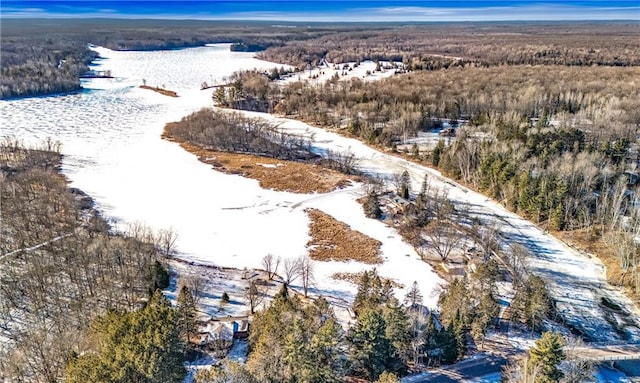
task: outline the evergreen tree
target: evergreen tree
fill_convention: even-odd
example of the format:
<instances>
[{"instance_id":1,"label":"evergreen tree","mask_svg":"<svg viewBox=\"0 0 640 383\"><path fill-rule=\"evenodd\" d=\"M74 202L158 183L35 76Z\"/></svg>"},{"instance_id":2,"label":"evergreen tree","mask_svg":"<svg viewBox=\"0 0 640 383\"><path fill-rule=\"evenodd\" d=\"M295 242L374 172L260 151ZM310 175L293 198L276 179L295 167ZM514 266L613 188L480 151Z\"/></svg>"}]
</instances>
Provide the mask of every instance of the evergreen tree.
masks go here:
<instances>
[{"instance_id":1,"label":"evergreen tree","mask_svg":"<svg viewBox=\"0 0 640 383\"><path fill-rule=\"evenodd\" d=\"M326 382L331 383L341 382L344 370L343 365L342 351L340 348L342 341L342 329L336 319L332 317L326 320L318 330L311 338L310 347L311 359L315 368L310 376L309 382L320 383Z\"/></svg>"},{"instance_id":2,"label":"evergreen tree","mask_svg":"<svg viewBox=\"0 0 640 383\"><path fill-rule=\"evenodd\" d=\"M119 383L132 382L157 383L181 383L186 372L183 366L183 346L177 326L177 313L158 289L143 310L121 314L111 311L95 320L92 326L92 332L96 336L98 350L71 359L65 373L65 381L70 383L91 382Z\"/></svg>"},{"instance_id":3,"label":"evergreen tree","mask_svg":"<svg viewBox=\"0 0 640 383\"><path fill-rule=\"evenodd\" d=\"M184 286L180 289L177 299L177 324L181 339L188 347L190 338L196 333L196 306L192 295L188 287Z\"/></svg>"},{"instance_id":4,"label":"evergreen tree","mask_svg":"<svg viewBox=\"0 0 640 383\"><path fill-rule=\"evenodd\" d=\"M358 314L368 309L376 309L380 308L390 300L393 296L393 289L390 281L385 279L384 282L375 269L372 270L363 272L358 283L358 291L354 300L353 307L354 312Z\"/></svg>"},{"instance_id":5,"label":"evergreen tree","mask_svg":"<svg viewBox=\"0 0 640 383\"><path fill-rule=\"evenodd\" d=\"M405 297L404 303L410 308L413 308L417 306L417 305L421 305L423 301L423 297L419 289L418 285L416 281L414 281L411 288L410 289L407 293Z\"/></svg>"},{"instance_id":6,"label":"evergreen tree","mask_svg":"<svg viewBox=\"0 0 640 383\"><path fill-rule=\"evenodd\" d=\"M498 315L499 307L494 298L491 290L488 290L483 293L479 303L475 309L475 313L473 321L471 325L471 334L477 342L483 342L486 332L493 319Z\"/></svg>"},{"instance_id":7,"label":"evergreen tree","mask_svg":"<svg viewBox=\"0 0 640 383\"><path fill-rule=\"evenodd\" d=\"M293 325L288 332L285 344L285 356L287 372L286 376L288 381L297 382L309 382L314 369L314 362L312 359L310 351L308 347L307 335L303 321L300 319L295 319Z\"/></svg>"},{"instance_id":8,"label":"evergreen tree","mask_svg":"<svg viewBox=\"0 0 640 383\"><path fill-rule=\"evenodd\" d=\"M467 351L466 342L466 338L465 325L462 316L459 311L457 311L453 321L450 326L450 330L455 340L456 359L462 359Z\"/></svg>"},{"instance_id":9,"label":"evergreen tree","mask_svg":"<svg viewBox=\"0 0 640 383\"><path fill-rule=\"evenodd\" d=\"M385 336L391 343L394 352L395 366L391 369L395 372L402 374L406 371L406 364L411 355L411 338L412 338L410 322L408 317L404 309L394 297L387 304L384 310L384 318L386 325Z\"/></svg>"},{"instance_id":10,"label":"evergreen tree","mask_svg":"<svg viewBox=\"0 0 640 383\"><path fill-rule=\"evenodd\" d=\"M431 160L432 158L432 165L436 167L439 165L441 157L445 149L444 140L439 140L436 146L433 150Z\"/></svg>"},{"instance_id":11,"label":"evergreen tree","mask_svg":"<svg viewBox=\"0 0 640 383\"><path fill-rule=\"evenodd\" d=\"M560 363L566 358L563 349L564 341L561 335L551 332L544 332L539 340L537 340L534 347L529 350L529 355L530 363L538 365L541 369L541 374L535 381L535 383L550 383L557 382L564 376L559 367Z\"/></svg>"},{"instance_id":12,"label":"evergreen tree","mask_svg":"<svg viewBox=\"0 0 640 383\"><path fill-rule=\"evenodd\" d=\"M437 334L436 343L439 347L441 360L444 363L452 363L456 361L458 356L458 351L456 338L454 334L453 326L453 322L446 328L442 328Z\"/></svg>"},{"instance_id":13,"label":"evergreen tree","mask_svg":"<svg viewBox=\"0 0 640 383\"><path fill-rule=\"evenodd\" d=\"M439 305L441 309L440 319L444 326L448 326L453 320L455 316L459 313L463 323L466 327L471 321L473 312L473 308L468 287L468 283L466 279L456 279L452 281L447 289L442 292L439 298Z\"/></svg>"},{"instance_id":14,"label":"evergreen tree","mask_svg":"<svg viewBox=\"0 0 640 383\"><path fill-rule=\"evenodd\" d=\"M422 333L423 341L423 351L427 364L431 361L435 355L437 350L440 348L440 343L441 337L435 325L433 315L430 311L426 319L424 329Z\"/></svg>"},{"instance_id":15,"label":"evergreen tree","mask_svg":"<svg viewBox=\"0 0 640 383\"><path fill-rule=\"evenodd\" d=\"M530 327L535 330L539 329L544 319L548 316L551 309L551 302L544 281L540 278L536 276L530 276L517 291L512 303L514 310L514 315Z\"/></svg>"},{"instance_id":16,"label":"evergreen tree","mask_svg":"<svg viewBox=\"0 0 640 383\"><path fill-rule=\"evenodd\" d=\"M156 259L152 264L150 274L150 286L149 295L152 295L155 291L159 289L161 290L167 288L169 285L169 276L168 272L164 266Z\"/></svg>"},{"instance_id":17,"label":"evergreen tree","mask_svg":"<svg viewBox=\"0 0 640 383\"><path fill-rule=\"evenodd\" d=\"M351 329L347 338L350 344L350 359L352 363L352 368L356 374L363 376L371 381L376 380L389 366L393 358L393 348L386 336L386 325L384 319L377 311L372 310L368 310L359 315L357 323Z\"/></svg>"},{"instance_id":18,"label":"evergreen tree","mask_svg":"<svg viewBox=\"0 0 640 383\"><path fill-rule=\"evenodd\" d=\"M381 219L383 213L381 209L380 204L378 197L374 192L370 192L367 196L364 203L363 207L365 214L368 218Z\"/></svg>"},{"instance_id":19,"label":"evergreen tree","mask_svg":"<svg viewBox=\"0 0 640 383\"><path fill-rule=\"evenodd\" d=\"M423 210L426 207L428 200L429 183L427 174L425 174L421 187L421 189L416 199L416 204L419 210Z\"/></svg>"},{"instance_id":20,"label":"evergreen tree","mask_svg":"<svg viewBox=\"0 0 640 383\"><path fill-rule=\"evenodd\" d=\"M406 170L401 174L400 178L397 192L399 196L403 198L408 200L410 196L411 180L411 178L407 170Z\"/></svg>"}]
</instances>

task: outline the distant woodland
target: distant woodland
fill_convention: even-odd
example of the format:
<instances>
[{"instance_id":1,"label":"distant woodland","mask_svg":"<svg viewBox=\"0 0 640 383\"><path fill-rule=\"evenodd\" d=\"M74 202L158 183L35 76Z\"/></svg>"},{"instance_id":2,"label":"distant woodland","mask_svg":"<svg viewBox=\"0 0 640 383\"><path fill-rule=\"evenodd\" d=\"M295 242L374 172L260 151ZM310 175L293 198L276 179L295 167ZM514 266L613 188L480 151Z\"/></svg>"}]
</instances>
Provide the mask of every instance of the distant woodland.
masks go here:
<instances>
[{"instance_id":1,"label":"distant woodland","mask_svg":"<svg viewBox=\"0 0 640 383\"><path fill-rule=\"evenodd\" d=\"M559 24L540 25L490 24L464 25L431 24L408 26L389 24L308 24L293 23L289 26L274 26L266 22L242 22L166 20L138 20L134 22L108 19L87 20L19 20L5 19L2 23L0 98L41 95L72 91L81 89L79 76L87 72L87 64L96 56L86 46L91 43L117 50L153 50L200 46L206 43L230 42L234 51L260 51L259 58L291 65L301 69L325 59L329 62L357 61L366 59L404 61L411 70L428 70L467 65L488 66L510 64L595 66L640 66L640 27L636 24L572 24L570 28Z\"/></svg>"}]
</instances>

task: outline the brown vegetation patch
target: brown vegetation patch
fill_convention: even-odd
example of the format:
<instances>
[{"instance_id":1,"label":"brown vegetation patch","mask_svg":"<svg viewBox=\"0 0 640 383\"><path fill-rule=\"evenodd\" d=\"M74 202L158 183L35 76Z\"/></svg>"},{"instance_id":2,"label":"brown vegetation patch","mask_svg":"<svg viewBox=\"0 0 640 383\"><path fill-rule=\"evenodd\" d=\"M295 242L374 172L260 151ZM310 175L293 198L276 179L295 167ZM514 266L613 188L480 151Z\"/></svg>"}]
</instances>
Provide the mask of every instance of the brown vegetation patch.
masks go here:
<instances>
[{"instance_id":1,"label":"brown vegetation patch","mask_svg":"<svg viewBox=\"0 0 640 383\"><path fill-rule=\"evenodd\" d=\"M151 90L169 97L175 97L175 98L179 97L176 92L158 87L153 87L146 85L140 85L140 88L145 89Z\"/></svg>"},{"instance_id":2,"label":"brown vegetation patch","mask_svg":"<svg viewBox=\"0 0 640 383\"><path fill-rule=\"evenodd\" d=\"M310 227L311 240L306 244L310 249L310 257L315 260L322 261L346 261L351 260L371 264L382 264L382 259L380 253L381 242L352 229L346 224L317 209L305 209L311 220Z\"/></svg>"},{"instance_id":3,"label":"brown vegetation patch","mask_svg":"<svg viewBox=\"0 0 640 383\"><path fill-rule=\"evenodd\" d=\"M620 287L631 300L636 304L640 304L640 295L635 290L635 283L633 275L630 271L625 271L621 268L618 256L610 245L606 244L604 239L594 227L570 231L553 231L552 234L565 242L571 247L587 253L598 258L605 265L607 281L612 285Z\"/></svg>"},{"instance_id":4,"label":"brown vegetation patch","mask_svg":"<svg viewBox=\"0 0 640 383\"><path fill-rule=\"evenodd\" d=\"M362 272L357 273L347 272L339 272L331 275L331 278L338 280L343 280L356 285L358 284L363 274ZM401 289L405 287L404 285L393 280L388 278L381 277L381 280L383 283L388 280L391 284L393 288Z\"/></svg>"},{"instance_id":5,"label":"brown vegetation patch","mask_svg":"<svg viewBox=\"0 0 640 383\"><path fill-rule=\"evenodd\" d=\"M249 178L258 180L261 188L297 193L325 193L348 186L354 178L316 164L276 159L257 155L225 152L205 149L197 145L185 142L181 142L173 138L168 131L172 124L167 124L163 138L180 143L182 148L197 156L201 162L212 165L217 170L229 174L237 174Z\"/></svg>"}]
</instances>

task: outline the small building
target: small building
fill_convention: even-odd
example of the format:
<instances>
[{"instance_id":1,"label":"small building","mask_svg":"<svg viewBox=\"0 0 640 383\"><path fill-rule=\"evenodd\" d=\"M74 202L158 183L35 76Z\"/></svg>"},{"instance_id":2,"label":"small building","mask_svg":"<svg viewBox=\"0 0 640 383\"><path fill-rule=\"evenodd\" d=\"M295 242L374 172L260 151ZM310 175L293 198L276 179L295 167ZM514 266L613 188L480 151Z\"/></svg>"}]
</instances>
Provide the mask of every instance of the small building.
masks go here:
<instances>
[{"instance_id":1,"label":"small building","mask_svg":"<svg viewBox=\"0 0 640 383\"><path fill-rule=\"evenodd\" d=\"M249 322L247 319L239 320L232 322L233 326L233 338L236 339L244 339L248 338L249 334L249 326L250 328Z\"/></svg>"}]
</instances>

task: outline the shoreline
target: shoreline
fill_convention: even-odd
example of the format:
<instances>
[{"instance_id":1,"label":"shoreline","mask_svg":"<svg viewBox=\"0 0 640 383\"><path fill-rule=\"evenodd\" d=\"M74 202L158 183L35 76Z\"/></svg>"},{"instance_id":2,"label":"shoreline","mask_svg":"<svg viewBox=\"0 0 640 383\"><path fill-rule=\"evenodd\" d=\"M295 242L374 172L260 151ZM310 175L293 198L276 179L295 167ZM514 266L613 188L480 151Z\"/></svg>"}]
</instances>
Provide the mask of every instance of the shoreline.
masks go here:
<instances>
[{"instance_id":1,"label":"shoreline","mask_svg":"<svg viewBox=\"0 0 640 383\"><path fill-rule=\"evenodd\" d=\"M185 151L196 156L200 162L211 166L215 170L226 174L237 175L258 181L261 188L282 192L289 192L299 194L325 194L349 186L352 182L359 181L357 177L349 176L315 163L302 162L289 160L285 160L249 153L237 153L215 150L211 150L190 142L180 140L171 134L171 129L177 122L169 122L164 126L161 139L176 143Z\"/></svg>"},{"instance_id":2,"label":"shoreline","mask_svg":"<svg viewBox=\"0 0 640 383\"><path fill-rule=\"evenodd\" d=\"M140 85L139 88L144 89L150 90L161 94L167 96L177 98L179 97L177 93L174 91L158 87L153 87L146 85Z\"/></svg>"}]
</instances>

